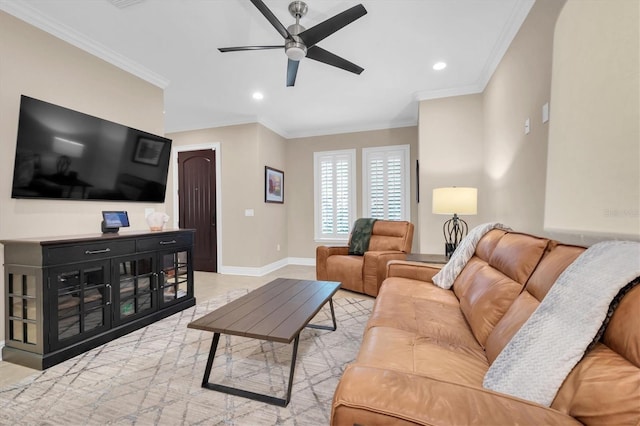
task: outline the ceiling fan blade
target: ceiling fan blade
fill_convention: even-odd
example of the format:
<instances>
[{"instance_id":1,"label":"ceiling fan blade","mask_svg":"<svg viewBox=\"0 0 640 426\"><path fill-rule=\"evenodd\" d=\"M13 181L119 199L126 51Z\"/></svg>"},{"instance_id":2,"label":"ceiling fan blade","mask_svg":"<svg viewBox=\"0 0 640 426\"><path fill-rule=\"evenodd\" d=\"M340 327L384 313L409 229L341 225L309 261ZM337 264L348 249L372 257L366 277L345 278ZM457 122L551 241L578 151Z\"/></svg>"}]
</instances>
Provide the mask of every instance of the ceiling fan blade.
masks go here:
<instances>
[{"instance_id":1,"label":"ceiling fan blade","mask_svg":"<svg viewBox=\"0 0 640 426\"><path fill-rule=\"evenodd\" d=\"M317 46L312 46L314 47L309 48L307 52L306 57L341 69L360 75L364 69L355 64L340 57L328 51Z\"/></svg>"},{"instance_id":2,"label":"ceiling fan blade","mask_svg":"<svg viewBox=\"0 0 640 426\"><path fill-rule=\"evenodd\" d=\"M287 74L287 87L291 87L295 85L295 82L297 74L299 63L299 61L295 61L290 59L288 59Z\"/></svg>"},{"instance_id":3,"label":"ceiling fan blade","mask_svg":"<svg viewBox=\"0 0 640 426\"><path fill-rule=\"evenodd\" d=\"M354 21L365 15L367 12L363 5L359 4L336 15L302 32L298 35L304 42L307 48L313 46L325 38Z\"/></svg>"},{"instance_id":4,"label":"ceiling fan blade","mask_svg":"<svg viewBox=\"0 0 640 426\"><path fill-rule=\"evenodd\" d=\"M284 45L278 45L280 46L272 45L268 45L264 46L246 46L234 47L218 48L219 51L224 53L225 52L244 51L257 50L276 49L280 48L284 48Z\"/></svg>"},{"instance_id":5,"label":"ceiling fan blade","mask_svg":"<svg viewBox=\"0 0 640 426\"><path fill-rule=\"evenodd\" d=\"M292 37L288 30L277 18L265 4L260 0L250 0L253 5L259 10L272 25L281 35L284 39L291 39Z\"/></svg>"}]
</instances>

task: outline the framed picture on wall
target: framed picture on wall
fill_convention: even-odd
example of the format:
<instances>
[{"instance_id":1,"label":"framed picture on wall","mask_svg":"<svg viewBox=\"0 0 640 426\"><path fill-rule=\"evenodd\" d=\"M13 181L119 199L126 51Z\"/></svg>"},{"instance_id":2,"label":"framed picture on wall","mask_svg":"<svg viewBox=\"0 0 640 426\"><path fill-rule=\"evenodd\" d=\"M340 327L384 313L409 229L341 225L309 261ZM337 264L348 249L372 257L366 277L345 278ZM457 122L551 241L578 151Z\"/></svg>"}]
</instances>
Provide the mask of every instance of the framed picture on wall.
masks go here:
<instances>
[{"instance_id":1,"label":"framed picture on wall","mask_svg":"<svg viewBox=\"0 0 640 426\"><path fill-rule=\"evenodd\" d=\"M265 202L270 203L284 203L284 172L267 166L265 166Z\"/></svg>"}]
</instances>

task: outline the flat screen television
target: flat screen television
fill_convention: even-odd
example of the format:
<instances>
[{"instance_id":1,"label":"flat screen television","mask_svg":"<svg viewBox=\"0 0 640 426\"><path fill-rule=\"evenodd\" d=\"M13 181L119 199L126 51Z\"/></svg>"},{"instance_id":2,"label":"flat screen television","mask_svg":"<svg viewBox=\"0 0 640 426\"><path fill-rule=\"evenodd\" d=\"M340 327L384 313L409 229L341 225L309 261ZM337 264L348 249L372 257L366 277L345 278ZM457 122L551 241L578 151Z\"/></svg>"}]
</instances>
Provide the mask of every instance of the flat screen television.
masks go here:
<instances>
[{"instance_id":1,"label":"flat screen television","mask_svg":"<svg viewBox=\"0 0 640 426\"><path fill-rule=\"evenodd\" d=\"M103 200L153 202L164 202L172 140L82 113L23 95L21 99L12 190L12 198L30 199Z\"/></svg>"}]
</instances>

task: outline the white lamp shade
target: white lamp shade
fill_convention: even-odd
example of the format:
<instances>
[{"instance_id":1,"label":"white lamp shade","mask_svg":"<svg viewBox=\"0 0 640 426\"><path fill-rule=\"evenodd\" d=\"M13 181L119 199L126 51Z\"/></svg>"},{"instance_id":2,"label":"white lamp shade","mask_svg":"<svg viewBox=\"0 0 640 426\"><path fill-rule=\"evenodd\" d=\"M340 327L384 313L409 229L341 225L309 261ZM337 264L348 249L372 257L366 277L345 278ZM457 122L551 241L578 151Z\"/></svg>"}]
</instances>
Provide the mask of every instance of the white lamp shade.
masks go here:
<instances>
[{"instance_id":1,"label":"white lamp shade","mask_svg":"<svg viewBox=\"0 0 640 426\"><path fill-rule=\"evenodd\" d=\"M437 188L433 190L432 207L433 214L444 214L451 215L455 214L462 215L477 215L477 188L461 187L447 187L443 188Z\"/></svg>"}]
</instances>

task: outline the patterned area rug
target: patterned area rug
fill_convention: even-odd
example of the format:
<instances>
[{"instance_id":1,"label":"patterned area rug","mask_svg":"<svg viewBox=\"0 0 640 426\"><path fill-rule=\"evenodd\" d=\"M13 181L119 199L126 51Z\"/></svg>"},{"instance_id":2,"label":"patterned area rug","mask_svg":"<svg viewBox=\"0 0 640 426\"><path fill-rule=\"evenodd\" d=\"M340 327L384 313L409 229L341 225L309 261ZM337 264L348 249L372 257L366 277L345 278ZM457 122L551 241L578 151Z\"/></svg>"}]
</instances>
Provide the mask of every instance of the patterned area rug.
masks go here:
<instances>
[{"instance_id":1,"label":"patterned area rug","mask_svg":"<svg viewBox=\"0 0 640 426\"><path fill-rule=\"evenodd\" d=\"M354 360L360 344L364 327L372 309L373 301L353 298L338 298L334 300L338 329L334 332L307 328L301 333L291 401L286 409L201 388L201 382L213 334L186 328L189 322L244 294L247 290L237 290L193 307L29 377L18 383L0 390L0 424L41 425L96 425L100 424L173 425L315 425L328 424L332 398L339 379L346 365ZM284 398L289 373L292 345L222 335L212 370L211 381ZM311 323L331 325L330 312L327 304Z\"/></svg>"}]
</instances>

